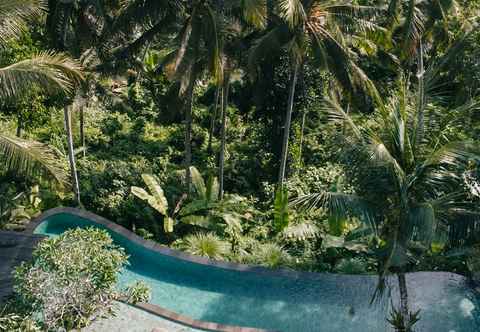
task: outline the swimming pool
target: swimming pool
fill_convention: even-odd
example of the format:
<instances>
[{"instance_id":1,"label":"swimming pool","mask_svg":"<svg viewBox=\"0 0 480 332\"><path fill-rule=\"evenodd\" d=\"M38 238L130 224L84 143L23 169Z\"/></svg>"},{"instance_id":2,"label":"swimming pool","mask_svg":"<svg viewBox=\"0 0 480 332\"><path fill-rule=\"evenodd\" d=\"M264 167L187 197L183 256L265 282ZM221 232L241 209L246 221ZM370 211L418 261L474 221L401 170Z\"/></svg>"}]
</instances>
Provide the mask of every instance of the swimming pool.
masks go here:
<instances>
[{"instance_id":1,"label":"swimming pool","mask_svg":"<svg viewBox=\"0 0 480 332\"><path fill-rule=\"evenodd\" d=\"M152 243L145 246L146 241L132 241L133 235L125 236L128 231L116 225L110 227L73 213L48 213L36 226L34 233L56 236L71 228L94 226L108 230L115 242L125 248L130 257L130 265L123 270L120 276L120 286L124 286L136 280L143 280L152 287L152 303L171 311L199 320L231 325L260 328L278 331L363 332L392 331L386 319L389 315L391 301L397 305L398 289L395 277L388 280L391 287L391 298L386 297L372 305L369 304L377 282L376 276L356 276L329 274L300 273L294 274L270 272L262 273L263 269L256 269L235 265L232 270L225 264L210 264L205 260L200 259L201 264L182 258L181 254L168 255L169 249L164 253L158 252ZM466 284L466 280L461 276L449 273L415 273L406 275L410 310L421 310L421 321L415 325L418 331L453 332L472 332L480 330L480 318L479 303L473 290Z\"/></svg>"}]
</instances>

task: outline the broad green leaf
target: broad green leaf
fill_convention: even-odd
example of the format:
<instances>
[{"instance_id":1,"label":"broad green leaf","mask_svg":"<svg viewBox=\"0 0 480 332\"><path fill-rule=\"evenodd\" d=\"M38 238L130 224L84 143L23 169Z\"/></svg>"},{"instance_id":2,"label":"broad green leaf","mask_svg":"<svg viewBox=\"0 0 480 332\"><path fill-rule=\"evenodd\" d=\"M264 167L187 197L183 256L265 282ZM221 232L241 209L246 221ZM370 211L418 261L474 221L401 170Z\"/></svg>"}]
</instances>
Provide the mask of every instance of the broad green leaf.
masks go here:
<instances>
[{"instance_id":1,"label":"broad green leaf","mask_svg":"<svg viewBox=\"0 0 480 332\"><path fill-rule=\"evenodd\" d=\"M205 216L193 215L189 215L184 217L183 217L179 220L183 223L196 226L202 227L207 229L211 229L214 226L212 222L211 218Z\"/></svg>"},{"instance_id":2,"label":"broad green leaf","mask_svg":"<svg viewBox=\"0 0 480 332\"><path fill-rule=\"evenodd\" d=\"M158 211L164 215L167 215L168 203L166 198L157 178L154 176L150 174L142 174L142 178L148 187L151 193L157 202L158 208L156 208Z\"/></svg>"},{"instance_id":3,"label":"broad green leaf","mask_svg":"<svg viewBox=\"0 0 480 332\"><path fill-rule=\"evenodd\" d=\"M182 207L179 213L179 216L183 217L188 215L193 214L213 208L217 206L217 204L209 202L205 200L196 200Z\"/></svg>"},{"instance_id":4,"label":"broad green leaf","mask_svg":"<svg viewBox=\"0 0 480 332\"><path fill-rule=\"evenodd\" d=\"M204 180L202 176L196 167L192 166L190 168L192 183L200 199L208 199L207 197L207 193L206 186Z\"/></svg>"}]
</instances>

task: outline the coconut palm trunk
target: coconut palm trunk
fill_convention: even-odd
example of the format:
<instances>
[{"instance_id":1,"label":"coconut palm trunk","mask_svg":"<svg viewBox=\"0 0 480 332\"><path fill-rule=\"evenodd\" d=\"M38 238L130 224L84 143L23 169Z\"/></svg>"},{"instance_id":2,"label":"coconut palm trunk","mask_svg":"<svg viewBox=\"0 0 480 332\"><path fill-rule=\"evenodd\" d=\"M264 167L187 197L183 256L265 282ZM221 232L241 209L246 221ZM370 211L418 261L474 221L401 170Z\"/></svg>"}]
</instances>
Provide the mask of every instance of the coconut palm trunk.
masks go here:
<instances>
[{"instance_id":1,"label":"coconut palm trunk","mask_svg":"<svg viewBox=\"0 0 480 332\"><path fill-rule=\"evenodd\" d=\"M217 115L217 111L218 109L220 92L221 88L220 84L218 84L216 88L215 94L214 107L212 115L210 122L209 136L208 143L207 152L210 153L212 152L212 144L215 127L215 123Z\"/></svg>"},{"instance_id":2,"label":"coconut palm trunk","mask_svg":"<svg viewBox=\"0 0 480 332\"><path fill-rule=\"evenodd\" d=\"M282 150L280 163L279 178L278 183L279 187L283 187L285 176L286 167L288 156L288 145L292 114L293 110L294 98L297 81L298 77L299 65L295 60L291 60L293 61L293 68L290 80L290 85L287 110L284 128L284 133L282 145Z\"/></svg>"},{"instance_id":3,"label":"coconut palm trunk","mask_svg":"<svg viewBox=\"0 0 480 332\"><path fill-rule=\"evenodd\" d=\"M192 75L186 91L185 116L185 156L184 163L186 175L185 180L188 193L191 193L192 186L191 183L192 181L190 168L192 164L192 148L191 144L192 136L192 117L193 97L195 81L195 77L196 76Z\"/></svg>"},{"instance_id":4,"label":"coconut palm trunk","mask_svg":"<svg viewBox=\"0 0 480 332\"><path fill-rule=\"evenodd\" d=\"M73 139L71 121L70 111L70 107L66 106L64 109L64 117L65 127L67 135L68 151L69 160L72 184L76 202L77 202L78 206L81 206L80 193L78 176L76 166Z\"/></svg>"},{"instance_id":5,"label":"coconut palm trunk","mask_svg":"<svg viewBox=\"0 0 480 332\"><path fill-rule=\"evenodd\" d=\"M420 41L419 50L419 58L418 71L417 76L419 81L418 102L417 125L415 141L416 147L420 144L423 138L424 124L425 97L424 67L423 54L423 45Z\"/></svg>"},{"instance_id":6,"label":"coconut palm trunk","mask_svg":"<svg viewBox=\"0 0 480 332\"><path fill-rule=\"evenodd\" d=\"M219 199L222 200L224 195L224 177L225 155L226 144L227 116L228 97L229 89L229 74L225 73L224 77L224 81L222 90L221 115L222 113L221 136L221 146L219 160Z\"/></svg>"},{"instance_id":7,"label":"coconut palm trunk","mask_svg":"<svg viewBox=\"0 0 480 332\"><path fill-rule=\"evenodd\" d=\"M79 121L80 123L80 140L82 147L82 152L84 158L86 155L86 149L85 130L84 111L84 106L80 107Z\"/></svg>"},{"instance_id":8,"label":"coconut palm trunk","mask_svg":"<svg viewBox=\"0 0 480 332\"><path fill-rule=\"evenodd\" d=\"M400 296L400 311L404 319L404 322L407 323L408 321L409 312L408 305L408 296L405 273L398 273L399 290ZM410 332L410 330L406 331L404 332Z\"/></svg>"}]
</instances>

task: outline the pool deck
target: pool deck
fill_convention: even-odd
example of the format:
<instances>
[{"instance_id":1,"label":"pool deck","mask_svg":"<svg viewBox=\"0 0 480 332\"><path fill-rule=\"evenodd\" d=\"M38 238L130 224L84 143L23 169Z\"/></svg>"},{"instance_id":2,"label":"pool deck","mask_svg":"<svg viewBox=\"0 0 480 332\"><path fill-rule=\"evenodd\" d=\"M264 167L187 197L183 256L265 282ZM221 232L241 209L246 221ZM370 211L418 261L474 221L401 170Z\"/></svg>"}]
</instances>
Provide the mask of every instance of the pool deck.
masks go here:
<instances>
[{"instance_id":1,"label":"pool deck","mask_svg":"<svg viewBox=\"0 0 480 332\"><path fill-rule=\"evenodd\" d=\"M46 236L8 231L0 231L0 304L4 302L13 292L13 277L12 273L15 267L19 265L23 262L28 261L32 258L32 252L40 241Z\"/></svg>"},{"instance_id":2,"label":"pool deck","mask_svg":"<svg viewBox=\"0 0 480 332\"><path fill-rule=\"evenodd\" d=\"M156 315L127 304L118 302L114 304L114 316L112 317L100 318L94 321L88 326L80 331L83 332L116 331L141 332L200 332L200 330L185 326L169 320L160 317Z\"/></svg>"}]
</instances>

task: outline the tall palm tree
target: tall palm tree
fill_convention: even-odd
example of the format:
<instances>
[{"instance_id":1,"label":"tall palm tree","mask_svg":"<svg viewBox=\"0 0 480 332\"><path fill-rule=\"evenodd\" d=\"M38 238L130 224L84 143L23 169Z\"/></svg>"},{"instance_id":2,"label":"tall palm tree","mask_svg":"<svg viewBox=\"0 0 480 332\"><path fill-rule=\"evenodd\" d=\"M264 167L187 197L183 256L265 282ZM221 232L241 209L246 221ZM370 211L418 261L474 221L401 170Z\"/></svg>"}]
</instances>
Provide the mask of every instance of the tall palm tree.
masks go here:
<instances>
[{"instance_id":1,"label":"tall palm tree","mask_svg":"<svg viewBox=\"0 0 480 332\"><path fill-rule=\"evenodd\" d=\"M296 87L299 74L306 60L307 56L311 55L315 62L330 71L341 86L349 93L359 86L369 91L372 95L376 96L376 90L365 74L354 62L346 42L346 35L351 35L358 32L364 32L378 27L366 18L376 12L374 8L355 5L347 3L337 3L321 0L277 0L275 6L277 16L276 23L264 36L260 38L251 50L249 61L250 71L255 74L258 63L283 48L288 50L290 61L290 74L288 103L285 118L284 131L278 181L279 186L283 187L287 160L289 135Z\"/></svg>"},{"instance_id":2,"label":"tall palm tree","mask_svg":"<svg viewBox=\"0 0 480 332\"><path fill-rule=\"evenodd\" d=\"M239 67L239 62L243 55L247 50L247 46L244 40L247 35L266 26L266 3L263 1L256 1L238 2L232 1L224 4L226 8L221 8L217 11L221 25L220 33L221 43L221 51L223 64L222 68L223 72L223 83L218 84L217 90L221 90L217 94L222 97L220 101L221 111L221 143L219 157L219 190L220 200L222 200L224 195L224 180L225 158L226 143L227 123L227 109L229 100L230 80L231 75L234 70Z\"/></svg>"},{"instance_id":3,"label":"tall palm tree","mask_svg":"<svg viewBox=\"0 0 480 332\"><path fill-rule=\"evenodd\" d=\"M456 142L445 140L446 122L461 121L459 115L466 111L480 108L480 102L471 102L462 106L450 113L459 117L446 119L444 114L431 105L425 112L424 134L419 141L417 134L419 124L417 120L419 98L418 91L412 92L404 80L394 95L379 104L375 117L367 128L360 128L351 117L333 97L327 100L324 109L333 122L347 126L347 130L338 132L344 143L343 148L346 158L344 166L356 188L356 194L323 192L301 197L295 200L294 204L308 208L325 208L332 215L346 217L355 217L369 225L386 244L381 249L381 281L390 270L402 273L412 254L411 248L412 243L422 243L426 249L430 247L434 234L441 233L448 235L451 243L455 242L455 233L450 230L460 227L465 227L473 231L476 223L459 223L462 219L480 216L478 209L471 201L462 176L471 160L480 160L480 148L473 142L464 141ZM401 297L406 299L406 289L401 287ZM399 280L405 284L404 276L400 275ZM402 312L407 306L401 305ZM409 313L403 312L405 317Z\"/></svg>"},{"instance_id":4,"label":"tall palm tree","mask_svg":"<svg viewBox=\"0 0 480 332\"><path fill-rule=\"evenodd\" d=\"M178 82L180 85L179 93L185 100L184 106L185 128L185 154L184 163L186 174L186 183L188 192L191 192L191 177L190 168L192 165L192 148L191 144L192 128L192 111L194 95L194 89L201 73L207 70L218 82L222 82L222 74L219 41L219 36L217 26L217 21L212 4L208 1L202 1L194 0L187 9L187 14L180 32L177 37L177 46L175 50L167 56L164 66L165 71L171 80Z\"/></svg>"},{"instance_id":5,"label":"tall palm tree","mask_svg":"<svg viewBox=\"0 0 480 332\"><path fill-rule=\"evenodd\" d=\"M49 52L42 52L30 59L25 60L0 68L0 98L14 98L25 92L34 85L39 87L47 92L71 92L74 88L83 78L79 64L66 56ZM3 132L0 135L0 157L5 160L4 164L7 170L29 175L43 174L48 179L53 179L60 183L66 182L67 176L54 151L44 144L13 137ZM0 47L6 47L11 40L27 29L27 23L30 19L39 17L46 7L46 0L3 0L0 4Z\"/></svg>"}]
</instances>

